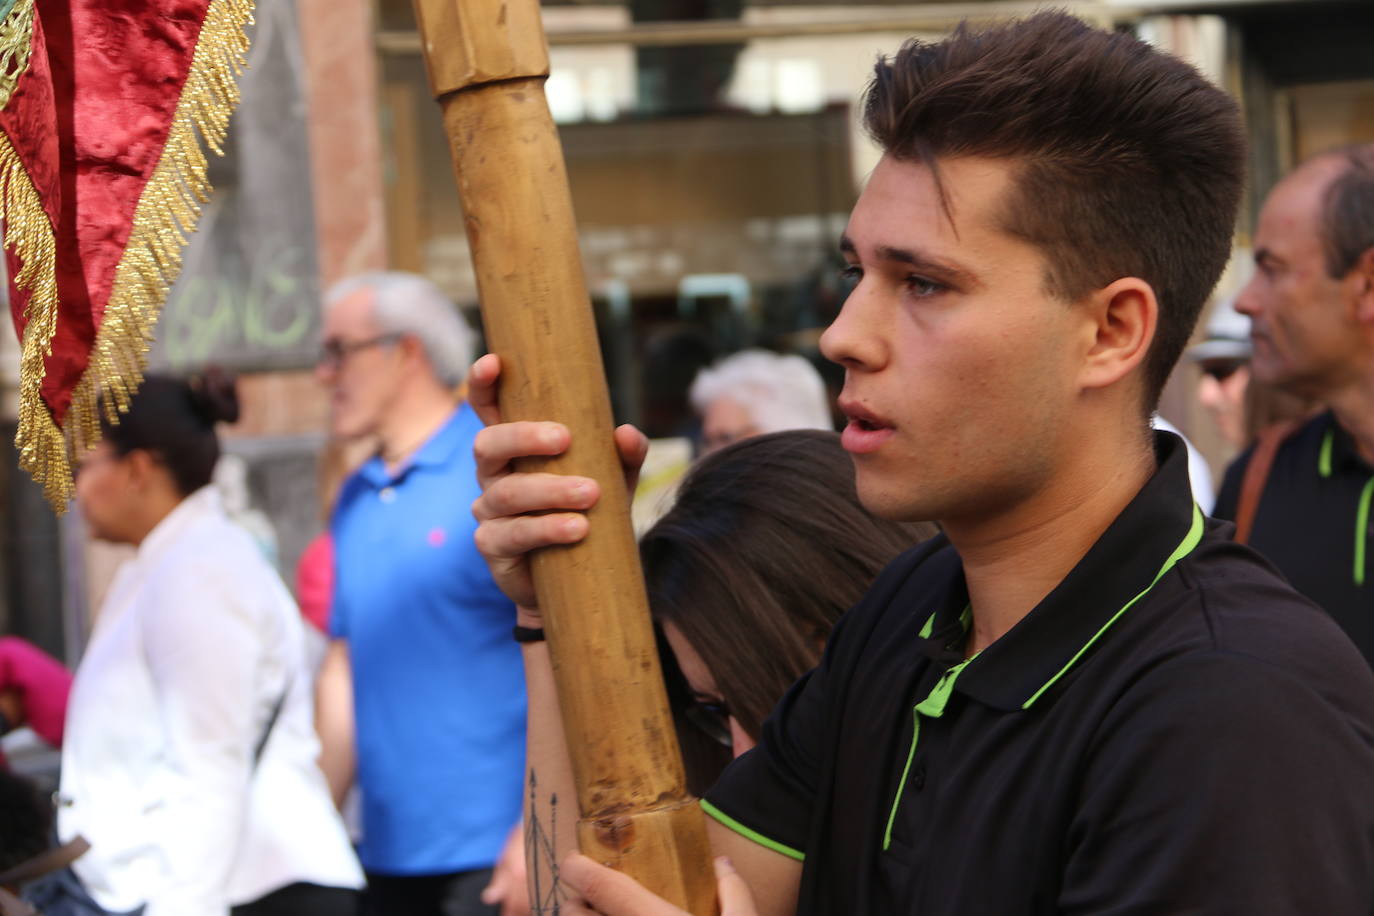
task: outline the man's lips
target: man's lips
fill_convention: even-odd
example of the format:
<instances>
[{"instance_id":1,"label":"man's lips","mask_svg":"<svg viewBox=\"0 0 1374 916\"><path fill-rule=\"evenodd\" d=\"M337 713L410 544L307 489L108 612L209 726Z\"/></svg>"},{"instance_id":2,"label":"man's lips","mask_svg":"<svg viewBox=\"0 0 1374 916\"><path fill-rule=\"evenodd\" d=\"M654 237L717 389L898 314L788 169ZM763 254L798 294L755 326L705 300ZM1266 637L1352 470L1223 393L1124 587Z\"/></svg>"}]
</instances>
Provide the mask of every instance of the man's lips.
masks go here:
<instances>
[{"instance_id":1,"label":"man's lips","mask_svg":"<svg viewBox=\"0 0 1374 916\"><path fill-rule=\"evenodd\" d=\"M866 454L875 451L895 434L895 429L891 423L857 402L842 399L839 405L843 413L850 419L842 434L842 446L848 451L854 454Z\"/></svg>"},{"instance_id":2,"label":"man's lips","mask_svg":"<svg viewBox=\"0 0 1374 916\"><path fill-rule=\"evenodd\" d=\"M891 422L866 406L856 399L847 398L842 395L838 401L838 407L852 422L857 421L867 426L876 427L889 427L894 426Z\"/></svg>"}]
</instances>

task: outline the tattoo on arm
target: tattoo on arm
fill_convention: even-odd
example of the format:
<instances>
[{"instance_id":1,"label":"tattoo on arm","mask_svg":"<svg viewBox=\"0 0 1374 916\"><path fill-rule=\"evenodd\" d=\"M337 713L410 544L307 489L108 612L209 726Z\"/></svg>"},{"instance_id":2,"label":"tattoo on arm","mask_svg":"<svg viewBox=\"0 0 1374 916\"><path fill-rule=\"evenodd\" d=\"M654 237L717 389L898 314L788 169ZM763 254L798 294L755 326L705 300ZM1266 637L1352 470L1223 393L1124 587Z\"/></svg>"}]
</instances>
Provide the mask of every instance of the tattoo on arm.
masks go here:
<instances>
[{"instance_id":1,"label":"tattoo on arm","mask_svg":"<svg viewBox=\"0 0 1374 916\"><path fill-rule=\"evenodd\" d=\"M529 768L529 811L525 835L525 854L530 872L532 913L536 916L559 916L561 904L567 899L559 878L559 864L556 839L557 835L558 797L556 793L549 795L546 804L542 804L538 794L536 770Z\"/></svg>"}]
</instances>

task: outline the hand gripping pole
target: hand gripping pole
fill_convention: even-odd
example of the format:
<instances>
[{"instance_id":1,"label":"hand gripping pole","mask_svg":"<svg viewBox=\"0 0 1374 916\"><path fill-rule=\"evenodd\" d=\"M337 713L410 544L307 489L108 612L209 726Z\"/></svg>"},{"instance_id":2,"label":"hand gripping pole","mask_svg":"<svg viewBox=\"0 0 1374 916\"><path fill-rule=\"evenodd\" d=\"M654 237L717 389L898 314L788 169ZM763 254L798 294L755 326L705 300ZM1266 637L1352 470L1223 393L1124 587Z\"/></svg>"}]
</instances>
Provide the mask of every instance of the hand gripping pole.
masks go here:
<instances>
[{"instance_id":1,"label":"hand gripping pole","mask_svg":"<svg viewBox=\"0 0 1374 916\"><path fill-rule=\"evenodd\" d=\"M688 793L658 660L619 459L614 446L612 417L593 316L580 258L566 170L542 86L550 68L537 0L415 0L431 86L442 110L453 159L490 348L502 358L500 405L509 420L559 420L572 430L572 449L555 459L530 460L523 468L596 478L604 494L590 515L590 535L577 546L544 549L532 558L534 580L546 627L580 806L579 839L583 853L633 876L648 888L697 916L717 912L703 815Z\"/></svg>"}]
</instances>

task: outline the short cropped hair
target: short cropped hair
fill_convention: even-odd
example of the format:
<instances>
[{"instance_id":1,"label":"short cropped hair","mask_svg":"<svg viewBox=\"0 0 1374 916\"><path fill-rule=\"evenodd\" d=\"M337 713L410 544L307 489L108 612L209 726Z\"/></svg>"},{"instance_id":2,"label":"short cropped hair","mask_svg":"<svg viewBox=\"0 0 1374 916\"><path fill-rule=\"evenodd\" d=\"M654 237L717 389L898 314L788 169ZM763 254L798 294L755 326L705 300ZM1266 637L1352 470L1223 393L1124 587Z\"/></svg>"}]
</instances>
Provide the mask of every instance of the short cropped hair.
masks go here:
<instances>
[{"instance_id":1,"label":"short cropped hair","mask_svg":"<svg viewBox=\"0 0 1374 916\"><path fill-rule=\"evenodd\" d=\"M938 160L966 155L1013 160L1014 179L1001 213L1002 230L1040 248L1047 262L1046 290L1070 303L1125 276L1137 276L1152 285L1160 306L1159 324L1143 370L1146 407L1152 409L1228 258L1243 184L1245 146L1237 104L1190 66L1125 33L1100 31L1063 12L1045 12L978 31L963 24L941 42L908 41L891 60L880 59L863 105L866 129L890 157L927 164L939 182Z\"/></svg>"},{"instance_id":2,"label":"short cropped hair","mask_svg":"<svg viewBox=\"0 0 1374 916\"><path fill-rule=\"evenodd\" d=\"M744 407L761 433L803 429L833 430L825 385L815 367L803 357L753 349L735 353L700 371L691 385L690 399L694 409L703 416L711 404L722 397L728 397Z\"/></svg>"},{"instance_id":3,"label":"short cropped hair","mask_svg":"<svg viewBox=\"0 0 1374 916\"><path fill-rule=\"evenodd\" d=\"M1344 171L1329 184L1323 196L1322 229L1328 275L1336 279L1343 277L1354 268L1362 255L1374 245L1374 144L1348 148L1337 153L1344 159Z\"/></svg>"},{"instance_id":4,"label":"short cropped hair","mask_svg":"<svg viewBox=\"0 0 1374 916\"><path fill-rule=\"evenodd\" d=\"M373 316L380 333L413 336L419 343L437 379L446 387L456 387L463 379L474 355L475 334L458 307L430 280L415 274L393 271L375 271L348 277L336 283L325 294L326 309L360 289L370 289L374 295Z\"/></svg>"}]
</instances>

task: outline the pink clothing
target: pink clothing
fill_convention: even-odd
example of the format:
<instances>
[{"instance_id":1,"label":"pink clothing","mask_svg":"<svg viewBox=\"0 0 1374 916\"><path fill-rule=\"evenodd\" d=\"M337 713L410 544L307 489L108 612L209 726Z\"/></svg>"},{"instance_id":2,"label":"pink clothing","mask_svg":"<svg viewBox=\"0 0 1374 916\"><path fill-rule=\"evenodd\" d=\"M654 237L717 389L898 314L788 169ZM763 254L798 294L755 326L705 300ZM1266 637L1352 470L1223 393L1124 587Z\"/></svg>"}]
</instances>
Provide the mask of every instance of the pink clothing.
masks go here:
<instances>
[{"instance_id":1,"label":"pink clothing","mask_svg":"<svg viewBox=\"0 0 1374 916\"><path fill-rule=\"evenodd\" d=\"M334 552L332 538L328 532L324 532L311 541L300 558L296 571L296 599L303 617L321 633L328 634L330 613L334 588Z\"/></svg>"},{"instance_id":2,"label":"pink clothing","mask_svg":"<svg viewBox=\"0 0 1374 916\"><path fill-rule=\"evenodd\" d=\"M55 747L61 747L67 706L73 676L62 664L25 640L15 637L0 637L0 690L14 689L19 692L25 713L26 723L39 737Z\"/></svg>"}]
</instances>

